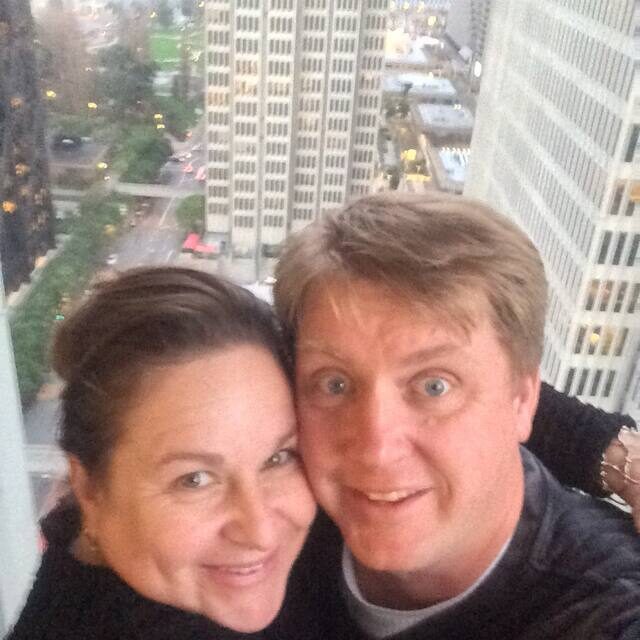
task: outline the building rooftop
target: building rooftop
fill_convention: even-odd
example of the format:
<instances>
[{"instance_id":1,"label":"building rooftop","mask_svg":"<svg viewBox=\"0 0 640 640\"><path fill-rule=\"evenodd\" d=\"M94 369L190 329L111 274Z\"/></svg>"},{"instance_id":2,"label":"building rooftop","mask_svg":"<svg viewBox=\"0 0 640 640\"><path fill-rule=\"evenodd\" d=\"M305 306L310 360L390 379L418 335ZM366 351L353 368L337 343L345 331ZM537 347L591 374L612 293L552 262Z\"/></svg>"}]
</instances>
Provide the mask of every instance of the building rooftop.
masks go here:
<instances>
[{"instance_id":1,"label":"building rooftop","mask_svg":"<svg viewBox=\"0 0 640 640\"><path fill-rule=\"evenodd\" d=\"M469 162L470 154L469 148L448 147L438 148L438 154L441 160L446 173L451 182L463 184L465 180L467 167Z\"/></svg>"},{"instance_id":2,"label":"building rooftop","mask_svg":"<svg viewBox=\"0 0 640 640\"><path fill-rule=\"evenodd\" d=\"M436 128L443 130L449 129L453 132L471 132L474 124L474 118L471 112L467 109L458 105L443 105L437 104L421 103L416 106L417 112L424 127L428 129Z\"/></svg>"},{"instance_id":3,"label":"building rooftop","mask_svg":"<svg viewBox=\"0 0 640 640\"><path fill-rule=\"evenodd\" d=\"M408 72L406 73L390 73L386 75L383 80L383 90L388 93L402 93L405 89L405 85L410 85L408 95L419 99L443 99L452 100L457 97L457 93L451 82L446 78L437 77L429 74L414 72Z\"/></svg>"}]
</instances>

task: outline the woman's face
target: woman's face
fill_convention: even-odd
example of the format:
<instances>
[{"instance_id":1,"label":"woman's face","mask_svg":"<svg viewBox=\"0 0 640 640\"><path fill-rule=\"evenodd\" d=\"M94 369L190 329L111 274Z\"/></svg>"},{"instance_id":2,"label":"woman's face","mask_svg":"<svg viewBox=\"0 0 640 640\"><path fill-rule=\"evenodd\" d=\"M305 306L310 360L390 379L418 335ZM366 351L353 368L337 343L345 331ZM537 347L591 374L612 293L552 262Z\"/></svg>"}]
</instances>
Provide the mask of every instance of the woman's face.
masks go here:
<instances>
[{"instance_id":1,"label":"woman's face","mask_svg":"<svg viewBox=\"0 0 640 640\"><path fill-rule=\"evenodd\" d=\"M134 402L124 416L121 438L113 453L107 475L88 499L82 500L86 530L95 537L105 563L142 596L201 614L227 627L247 633L269 625L282 604L288 575L316 511L298 456L296 424L291 393L286 378L270 353L260 346L240 345L209 353L187 362L154 369L141 380Z\"/></svg>"}]
</instances>

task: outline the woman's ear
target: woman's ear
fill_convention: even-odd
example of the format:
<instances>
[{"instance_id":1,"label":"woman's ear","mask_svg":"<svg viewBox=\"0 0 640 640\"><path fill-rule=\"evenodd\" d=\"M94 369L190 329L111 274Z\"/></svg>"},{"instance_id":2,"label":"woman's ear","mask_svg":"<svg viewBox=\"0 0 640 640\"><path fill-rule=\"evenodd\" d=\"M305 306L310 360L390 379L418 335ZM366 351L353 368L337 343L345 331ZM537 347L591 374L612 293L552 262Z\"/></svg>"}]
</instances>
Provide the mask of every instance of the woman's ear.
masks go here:
<instances>
[{"instance_id":1,"label":"woman's ear","mask_svg":"<svg viewBox=\"0 0 640 640\"><path fill-rule=\"evenodd\" d=\"M76 456L70 454L67 456L69 467L69 481L71 489L80 507L82 516L83 530L91 535L96 531L97 525L97 501L99 499L95 484L95 480L90 477L85 467Z\"/></svg>"}]
</instances>

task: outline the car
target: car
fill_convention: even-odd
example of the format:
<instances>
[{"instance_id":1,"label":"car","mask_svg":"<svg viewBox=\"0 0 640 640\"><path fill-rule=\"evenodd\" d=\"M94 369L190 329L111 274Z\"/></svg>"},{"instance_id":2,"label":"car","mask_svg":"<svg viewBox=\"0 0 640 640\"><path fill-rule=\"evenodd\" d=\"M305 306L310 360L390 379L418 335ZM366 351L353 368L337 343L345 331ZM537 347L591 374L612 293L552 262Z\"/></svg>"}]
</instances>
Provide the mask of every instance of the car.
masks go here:
<instances>
[{"instance_id":1,"label":"car","mask_svg":"<svg viewBox=\"0 0 640 640\"><path fill-rule=\"evenodd\" d=\"M112 253L107 257L106 261L107 265L113 266L112 265L116 264L118 258L118 254Z\"/></svg>"},{"instance_id":2,"label":"car","mask_svg":"<svg viewBox=\"0 0 640 640\"><path fill-rule=\"evenodd\" d=\"M174 155L169 156L168 161L169 162L179 163L184 161L184 158L183 158L176 154L172 154Z\"/></svg>"},{"instance_id":3,"label":"car","mask_svg":"<svg viewBox=\"0 0 640 640\"><path fill-rule=\"evenodd\" d=\"M192 146L191 150L194 152L199 152L203 150L203 146L202 143L198 143L193 146Z\"/></svg>"}]
</instances>

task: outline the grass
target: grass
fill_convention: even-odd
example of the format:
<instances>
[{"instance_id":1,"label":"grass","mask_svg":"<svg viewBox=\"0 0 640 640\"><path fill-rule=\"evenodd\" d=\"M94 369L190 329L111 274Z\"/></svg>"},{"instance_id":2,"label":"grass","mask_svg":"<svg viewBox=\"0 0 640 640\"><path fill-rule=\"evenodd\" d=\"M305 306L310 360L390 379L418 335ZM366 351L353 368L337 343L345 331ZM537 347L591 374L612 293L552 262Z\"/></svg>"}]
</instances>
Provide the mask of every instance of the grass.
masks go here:
<instances>
[{"instance_id":1,"label":"grass","mask_svg":"<svg viewBox=\"0 0 640 640\"><path fill-rule=\"evenodd\" d=\"M179 46L182 42L183 33L177 28L173 27L168 29L158 29L153 32L150 37L150 52L153 60L158 65L161 70L168 71L179 70L181 52ZM202 29L196 29L187 34L187 43L191 45L194 49L202 51L204 48L204 37Z\"/></svg>"}]
</instances>

